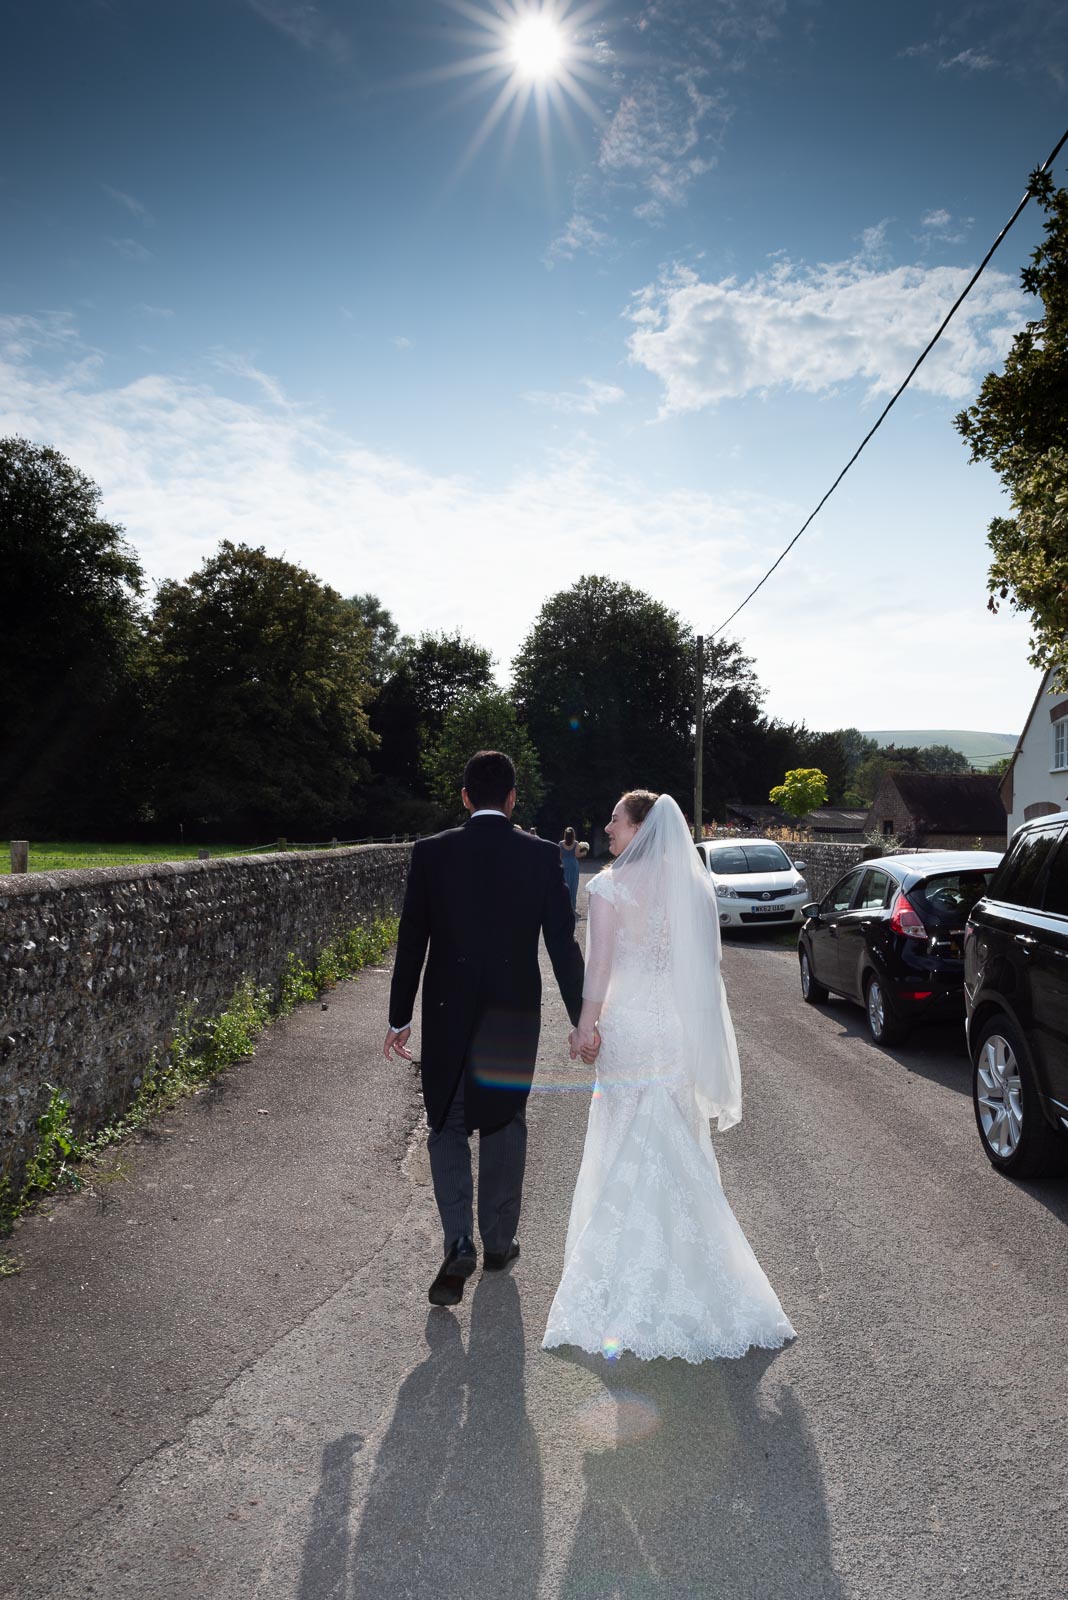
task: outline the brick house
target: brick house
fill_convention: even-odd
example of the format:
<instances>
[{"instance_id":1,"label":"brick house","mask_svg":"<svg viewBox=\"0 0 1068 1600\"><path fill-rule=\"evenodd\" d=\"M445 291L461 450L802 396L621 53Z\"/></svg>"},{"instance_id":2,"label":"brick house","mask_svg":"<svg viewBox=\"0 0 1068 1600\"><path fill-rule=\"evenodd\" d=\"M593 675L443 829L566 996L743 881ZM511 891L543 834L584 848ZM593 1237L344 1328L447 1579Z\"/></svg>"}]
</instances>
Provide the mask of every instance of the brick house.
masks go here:
<instances>
[{"instance_id":1,"label":"brick house","mask_svg":"<svg viewBox=\"0 0 1068 1600\"><path fill-rule=\"evenodd\" d=\"M936 774L898 771L885 773L866 820L865 832L875 832L928 848L1005 850L1007 835L1007 819L997 776L982 774Z\"/></svg>"}]
</instances>

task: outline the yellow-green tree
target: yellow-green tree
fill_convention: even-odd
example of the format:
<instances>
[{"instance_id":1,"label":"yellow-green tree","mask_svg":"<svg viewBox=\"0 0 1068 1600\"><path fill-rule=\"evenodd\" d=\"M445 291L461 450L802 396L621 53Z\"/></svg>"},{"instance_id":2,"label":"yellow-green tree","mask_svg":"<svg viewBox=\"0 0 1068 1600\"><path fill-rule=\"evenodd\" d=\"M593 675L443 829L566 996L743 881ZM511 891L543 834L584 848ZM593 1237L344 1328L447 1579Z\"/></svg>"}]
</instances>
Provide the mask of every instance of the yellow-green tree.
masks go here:
<instances>
[{"instance_id":1,"label":"yellow-green tree","mask_svg":"<svg viewBox=\"0 0 1068 1600\"><path fill-rule=\"evenodd\" d=\"M771 789L768 799L792 817L799 818L827 802L827 776L817 768L799 768L786 772L783 783Z\"/></svg>"}]
</instances>

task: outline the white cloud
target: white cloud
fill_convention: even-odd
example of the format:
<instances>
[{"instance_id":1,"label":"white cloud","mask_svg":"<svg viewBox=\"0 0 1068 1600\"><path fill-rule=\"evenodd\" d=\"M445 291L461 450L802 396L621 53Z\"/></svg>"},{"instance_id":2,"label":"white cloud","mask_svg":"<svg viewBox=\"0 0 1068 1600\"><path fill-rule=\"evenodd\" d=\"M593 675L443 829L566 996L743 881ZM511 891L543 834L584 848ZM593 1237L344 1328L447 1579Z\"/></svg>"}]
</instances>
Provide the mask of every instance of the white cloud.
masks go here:
<instances>
[{"instance_id":1,"label":"white cloud","mask_svg":"<svg viewBox=\"0 0 1068 1600\"><path fill-rule=\"evenodd\" d=\"M580 392L527 391L522 398L532 405L547 407L564 413L594 415L606 406L619 403L625 398L625 391L619 386L604 383L588 378L582 378Z\"/></svg>"},{"instance_id":2,"label":"white cloud","mask_svg":"<svg viewBox=\"0 0 1068 1600\"><path fill-rule=\"evenodd\" d=\"M951 213L944 209L937 209L926 212L921 220L921 225L925 228L940 230L944 229L952 222Z\"/></svg>"},{"instance_id":3,"label":"white cloud","mask_svg":"<svg viewBox=\"0 0 1068 1600\"><path fill-rule=\"evenodd\" d=\"M152 305L144 302L135 305L135 312L139 315L155 319L168 320L174 318L175 312L173 308Z\"/></svg>"},{"instance_id":4,"label":"white cloud","mask_svg":"<svg viewBox=\"0 0 1068 1600\"><path fill-rule=\"evenodd\" d=\"M701 152L707 137L702 126L714 112L722 123L727 116L720 97L703 93L699 85L703 73L693 68L678 73L644 77L624 94L600 143L599 164L601 171L614 180L626 179L635 183L645 196L635 207L635 215L648 222L659 223L668 208L683 204L691 184L715 165L715 158Z\"/></svg>"},{"instance_id":5,"label":"white cloud","mask_svg":"<svg viewBox=\"0 0 1068 1600\"><path fill-rule=\"evenodd\" d=\"M138 241L130 238L113 239L109 241L115 250L126 259L138 262L146 262L153 259L152 252Z\"/></svg>"},{"instance_id":6,"label":"white cloud","mask_svg":"<svg viewBox=\"0 0 1068 1600\"><path fill-rule=\"evenodd\" d=\"M636 295L629 314L636 328L629 340L630 360L657 375L663 386L662 415L690 411L751 392L790 387L816 394L857 379L867 382L869 394L889 393L897 387L971 275L965 268L906 266L880 270L862 257L808 269L785 261L747 281L702 282L690 269L678 268ZM1023 298L1013 279L989 270L972 292L913 381L912 387L960 401L972 397L977 376L1002 358L1023 314Z\"/></svg>"},{"instance_id":7,"label":"white cloud","mask_svg":"<svg viewBox=\"0 0 1068 1600\"><path fill-rule=\"evenodd\" d=\"M636 479L603 470L590 452L575 449L537 456L499 485L469 476L435 474L345 436L303 407L232 398L211 385L152 372L118 388L101 385L98 372L59 357L59 371L43 371L24 341L13 357L0 360L0 434L16 432L57 447L102 486L105 515L124 524L152 579L185 577L227 537L287 553L345 593L375 589L408 631L459 626L491 648L506 668L546 596L584 571L608 573L644 587L688 616L696 594L713 612L758 570L764 552L751 542L784 529L796 512L765 495L716 496L688 490L650 489ZM499 560L457 560L457 551L536 551L536 563L502 568ZM259 380L251 363L214 357L215 368Z\"/></svg>"},{"instance_id":8,"label":"white cloud","mask_svg":"<svg viewBox=\"0 0 1068 1600\"><path fill-rule=\"evenodd\" d=\"M398 350L408 350L414 348L414 341L410 338L404 335L400 335L393 338L391 342Z\"/></svg>"},{"instance_id":9,"label":"white cloud","mask_svg":"<svg viewBox=\"0 0 1068 1600\"><path fill-rule=\"evenodd\" d=\"M348 39L310 0L245 0L250 9L263 20L310 52L323 53L338 61L346 59L349 52Z\"/></svg>"},{"instance_id":10,"label":"white cloud","mask_svg":"<svg viewBox=\"0 0 1068 1600\"><path fill-rule=\"evenodd\" d=\"M147 226L153 226L155 220L143 203L130 195L107 184L103 184L102 188L111 198L126 209L143 224Z\"/></svg>"},{"instance_id":11,"label":"white cloud","mask_svg":"<svg viewBox=\"0 0 1068 1600\"><path fill-rule=\"evenodd\" d=\"M959 67L971 72L977 72L990 70L999 65L997 59L980 50L969 48L959 52L953 57L943 60L939 64L941 71Z\"/></svg>"},{"instance_id":12,"label":"white cloud","mask_svg":"<svg viewBox=\"0 0 1068 1600\"><path fill-rule=\"evenodd\" d=\"M563 230L550 244L543 259L546 265L551 268L559 260L571 260L580 253L597 251L611 242L609 235L598 228L590 216L579 210L575 210Z\"/></svg>"},{"instance_id":13,"label":"white cloud","mask_svg":"<svg viewBox=\"0 0 1068 1600\"><path fill-rule=\"evenodd\" d=\"M215 350L211 357L212 362L218 369L249 381L256 385L273 404L284 409L289 408L290 404L279 381L271 375L258 368L251 360L237 353L224 350Z\"/></svg>"}]
</instances>

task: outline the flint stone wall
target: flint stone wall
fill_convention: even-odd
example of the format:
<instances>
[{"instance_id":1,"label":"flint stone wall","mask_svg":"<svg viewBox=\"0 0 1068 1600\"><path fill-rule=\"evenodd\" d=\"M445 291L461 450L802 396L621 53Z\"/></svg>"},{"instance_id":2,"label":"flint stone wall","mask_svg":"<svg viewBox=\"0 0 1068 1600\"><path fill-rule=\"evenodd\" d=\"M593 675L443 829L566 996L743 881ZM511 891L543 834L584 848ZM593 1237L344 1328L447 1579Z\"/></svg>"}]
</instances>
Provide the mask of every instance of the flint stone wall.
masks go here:
<instances>
[{"instance_id":1,"label":"flint stone wall","mask_svg":"<svg viewBox=\"0 0 1068 1600\"><path fill-rule=\"evenodd\" d=\"M293 952L311 965L330 940L363 922L400 910L411 849L408 845L386 845L0 877L0 1177L9 1177L16 1192L53 1084L67 1092L79 1132L102 1125L128 1105L152 1059L162 1060L191 1002L204 1018L220 1014L245 976L277 993L287 956Z\"/></svg>"}]
</instances>

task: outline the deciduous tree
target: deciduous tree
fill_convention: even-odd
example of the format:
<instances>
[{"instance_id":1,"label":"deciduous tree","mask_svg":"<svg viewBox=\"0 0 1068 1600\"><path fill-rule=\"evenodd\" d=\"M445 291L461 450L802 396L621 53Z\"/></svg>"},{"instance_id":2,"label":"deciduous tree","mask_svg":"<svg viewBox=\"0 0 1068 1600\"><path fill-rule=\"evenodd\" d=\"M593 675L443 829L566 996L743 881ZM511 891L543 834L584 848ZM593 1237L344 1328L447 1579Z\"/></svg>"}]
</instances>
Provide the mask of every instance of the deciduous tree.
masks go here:
<instances>
[{"instance_id":1,"label":"deciduous tree","mask_svg":"<svg viewBox=\"0 0 1068 1600\"><path fill-rule=\"evenodd\" d=\"M1038 669L1055 668L1057 688L1068 688L1068 449L1064 446L1068 435L1068 189L1055 189L1049 176L1035 174L1030 188L1046 214L1045 236L1020 276L1023 287L1043 309L1016 335L1002 371L986 376L975 404L956 417L956 426L970 447L972 461L988 461L1000 475L1010 497L1014 515L992 520L988 535L993 560L988 573L989 608L996 612L1002 602L1030 615L1032 628L1030 659Z\"/></svg>"},{"instance_id":2,"label":"deciduous tree","mask_svg":"<svg viewBox=\"0 0 1068 1600\"><path fill-rule=\"evenodd\" d=\"M128 824L128 811L134 806L131 740L136 704L136 664L144 574L120 526L101 517L101 493L97 485L56 450L14 437L0 440L0 564L6 596L0 638L0 829L7 832L74 834Z\"/></svg>"}]
</instances>

